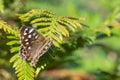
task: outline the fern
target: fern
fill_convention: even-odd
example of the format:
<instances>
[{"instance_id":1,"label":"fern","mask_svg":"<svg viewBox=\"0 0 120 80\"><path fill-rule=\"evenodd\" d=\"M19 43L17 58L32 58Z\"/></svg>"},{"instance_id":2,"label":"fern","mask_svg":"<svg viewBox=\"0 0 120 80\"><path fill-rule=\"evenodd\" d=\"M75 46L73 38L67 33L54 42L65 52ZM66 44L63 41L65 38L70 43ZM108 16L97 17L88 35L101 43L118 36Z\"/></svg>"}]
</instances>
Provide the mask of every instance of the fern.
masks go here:
<instances>
[{"instance_id":1,"label":"fern","mask_svg":"<svg viewBox=\"0 0 120 80\"><path fill-rule=\"evenodd\" d=\"M53 43L56 47L60 47L60 44L62 44L64 40L65 37L69 37L71 32L75 32L77 28L83 29L82 28L82 26L79 21L83 18L71 17L61 17L63 16L58 17L56 16L52 13L48 11L42 10L32 10L24 14L17 14L19 18L23 23L25 25L29 25L34 27L46 37L50 38L53 42ZM47 57L46 55L48 54L45 54L45 57L41 58L39 66L37 65L33 67L30 66L28 62L21 59L18 54L19 54L19 50L20 46L19 38L18 34L19 36L18 30L12 29L12 27L6 24L4 21L0 20L0 24L0 29L2 29L6 32L13 35L7 36L7 37L10 41L6 44L12 47L10 51L12 52L10 53L15 53L15 54L10 60L11 63L13 63L13 68L15 68L15 73L17 74L18 80L34 80L34 77L37 77L39 73L41 70L42 69L47 66L47 62L48 61L50 61L49 58L46 58ZM46 61L45 60L47 59L47 61Z\"/></svg>"},{"instance_id":2,"label":"fern","mask_svg":"<svg viewBox=\"0 0 120 80\"><path fill-rule=\"evenodd\" d=\"M15 53L15 54L10 60L11 63L13 63L13 67L15 68L16 72L15 73L17 74L18 80L24 80L22 79L29 80L34 80L34 75L35 71L33 67L32 67L26 62L21 59L20 58L18 54L19 52L20 43L18 34L18 30L17 30L13 28L4 21L0 19L0 29L5 30L3 31L9 34L11 34L11 36L7 36L7 37L10 41L6 44L10 46L11 46L11 51L10 49L11 53Z\"/></svg>"},{"instance_id":3,"label":"fern","mask_svg":"<svg viewBox=\"0 0 120 80\"><path fill-rule=\"evenodd\" d=\"M18 15L22 22L26 25L32 25L32 26L37 28L39 32L44 33L43 35L46 37L48 37L52 40L54 45L58 47L60 47L59 43L60 44L61 44L63 40L63 37L69 37L69 31L73 31L73 33L76 29L76 28L80 27L78 28L82 28L82 26L79 22L81 18L73 17L60 17L62 16L58 17L53 14L53 13L43 10L33 10L25 14L18 14Z\"/></svg>"},{"instance_id":4,"label":"fern","mask_svg":"<svg viewBox=\"0 0 120 80\"><path fill-rule=\"evenodd\" d=\"M10 34L12 34L16 36L17 38L18 36L18 30L13 29L12 26L9 25L4 21L0 19L0 29L1 29Z\"/></svg>"},{"instance_id":5,"label":"fern","mask_svg":"<svg viewBox=\"0 0 120 80\"><path fill-rule=\"evenodd\" d=\"M6 44L12 46L11 51L10 49L11 53L15 53L15 54L10 60L11 63L13 63L13 68L15 68L15 73L17 74L18 80L25 80L23 79L28 80L34 80L35 69L29 65L30 64L20 58L18 52L19 54L20 43L19 38L14 36L7 36L8 40L9 39L11 40Z\"/></svg>"},{"instance_id":6,"label":"fern","mask_svg":"<svg viewBox=\"0 0 120 80\"><path fill-rule=\"evenodd\" d=\"M35 72L34 68L33 68L30 66L29 65L27 62L21 59L20 59L18 54L15 55L11 58L10 62L14 63L13 66L15 68L16 72L15 73L17 74L18 78L18 80L24 80L22 79L27 80L34 80L34 72Z\"/></svg>"}]
</instances>

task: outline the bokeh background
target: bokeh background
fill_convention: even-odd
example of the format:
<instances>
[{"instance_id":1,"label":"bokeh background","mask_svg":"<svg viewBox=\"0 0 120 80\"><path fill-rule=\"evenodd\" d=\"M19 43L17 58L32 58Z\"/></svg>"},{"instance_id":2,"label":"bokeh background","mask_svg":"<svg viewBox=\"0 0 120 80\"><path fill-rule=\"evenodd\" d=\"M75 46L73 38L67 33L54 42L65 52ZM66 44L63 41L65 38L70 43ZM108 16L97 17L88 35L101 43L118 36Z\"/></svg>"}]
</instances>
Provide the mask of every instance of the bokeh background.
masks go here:
<instances>
[{"instance_id":1,"label":"bokeh background","mask_svg":"<svg viewBox=\"0 0 120 80\"><path fill-rule=\"evenodd\" d=\"M97 29L106 34L95 34L90 38L93 39L89 45L79 46L75 48L71 51L70 52L68 47L67 51L68 50L67 54L60 54L61 56L64 55L59 61L58 64L55 64L46 69L44 69L41 73L39 77L40 80L120 80L120 0L0 0L0 12L1 10L0 17L3 19L9 24L13 26L21 26L21 22L17 19L16 14L19 13L24 13L32 9L36 9L47 10L55 13L56 15L61 16L74 16L79 17L86 18L86 20L82 22L84 24L90 27L90 29ZM10 54L10 48L13 46L7 46L6 43L9 39L6 39L4 31L0 30L0 80L15 80L17 79L15 75L14 70L9 62L9 60L14 54Z\"/></svg>"}]
</instances>

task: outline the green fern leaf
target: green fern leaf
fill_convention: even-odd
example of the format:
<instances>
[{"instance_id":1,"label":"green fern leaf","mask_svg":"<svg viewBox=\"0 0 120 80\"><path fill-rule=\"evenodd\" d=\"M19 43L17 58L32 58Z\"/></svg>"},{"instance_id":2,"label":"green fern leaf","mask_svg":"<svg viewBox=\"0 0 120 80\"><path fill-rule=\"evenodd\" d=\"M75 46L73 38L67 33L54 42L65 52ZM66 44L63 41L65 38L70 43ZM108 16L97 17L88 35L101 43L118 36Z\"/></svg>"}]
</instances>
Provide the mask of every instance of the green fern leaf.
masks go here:
<instances>
[{"instance_id":1,"label":"green fern leaf","mask_svg":"<svg viewBox=\"0 0 120 80\"><path fill-rule=\"evenodd\" d=\"M12 34L18 37L18 30L16 30L9 25L4 21L0 19L0 29L1 29L10 34Z\"/></svg>"},{"instance_id":2,"label":"green fern leaf","mask_svg":"<svg viewBox=\"0 0 120 80\"><path fill-rule=\"evenodd\" d=\"M13 53L16 52L18 52L20 48L19 46L18 46L16 47L14 47L9 50Z\"/></svg>"},{"instance_id":3,"label":"green fern leaf","mask_svg":"<svg viewBox=\"0 0 120 80\"><path fill-rule=\"evenodd\" d=\"M18 78L18 80L34 80L34 75L35 71L33 67L32 67L25 61L21 59L20 58L18 54L17 54L13 56L10 61L11 62L13 63L13 67L15 68L16 72L15 73L17 74Z\"/></svg>"},{"instance_id":4,"label":"green fern leaf","mask_svg":"<svg viewBox=\"0 0 120 80\"><path fill-rule=\"evenodd\" d=\"M13 39L11 40L15 39L13 40L19 39L15 36L11 35L6 37L9 39Z\"/></svg>"},{"instance_id":5,"label":"green fern leaf","mask_svg":"<svg viewBox=\"0 0 120 80\"><path fill-rule=\"evenodd\" d=\"M11 40L13 41L10 41L6 44L9 45L20 44L20 42L16 40Z\"/></svg>"},{"instance_id":6,"label":"green fern leaf","mask_svg":"<svg viewBox=\"0 0 120 80\"><path fill-rule=\"evenodd\" d=\"M16 59L17 61L18 55L17 54L15 55L11 58L9 62L13 63L13 61L14 63Z\"/></svg>"},{"instance_id":7,"label":"green fern leaf","mask_svg":"<svg viewBox=\"0 0 120 80\"><path fill-rule=\"evenodd\" d=\"M53 13L43 10L32 10L27 13L23 14L18 14L18 16L24 24L28 23L34 27L36 27L40 33L41 32L45 37L49 37L52 40L54 45L58 47L59 45L60 47L59 43L60 44L64 41L63 38L65 37L69 37L69 34L71 31L74 32L76 31L76 28L82 28L82 27L79 21L80 21L80 18L72 17L58 17L53 14Z\"/></svg>"},{"instance_id":8,"label":"green fern leaf","mask_svg":"<svg viewBox=\"0 0 120 80\"><path fill-rule=\"evenodd\" d=\"M38 31L39 32L44 36L51 39L53 42L53 43L56 47L60 47L60 43L61 45L64 41L64 37L69 37L69 36L71 32L75 32L77 28L83 29L82 28L82 27L79 21L80 21L80 18L72 17L58 17L56 16L52 13L48 11L42 10L32 10L24 14L18 14L18 16L25 25L31 25L37 29ZM46 68L46 64L47 64L45 60L41 60L39 67L35 67L36 69L36 70L32 67L31 67L27 61L21 59L19 56L18 51L19 53L19 47L20 43L19 39L18 30L12 29L12 27L7 25L5 22L0 19L0 25L3 25L1 26L0 27L0 29L2 29L6 32L10 34L13 34L13 36L11 35L12 36L7 36L8 40L9 39L11 40L6 44L12 46L11 51L13 53L18 53L16 54L10 59L11 64L12 62L13 64L13 68L15 68L15 73L17 74L18 80L34 80L34 77L39 74L42 68L43 70L45 66Z\"/></svg>"}]
</instances>

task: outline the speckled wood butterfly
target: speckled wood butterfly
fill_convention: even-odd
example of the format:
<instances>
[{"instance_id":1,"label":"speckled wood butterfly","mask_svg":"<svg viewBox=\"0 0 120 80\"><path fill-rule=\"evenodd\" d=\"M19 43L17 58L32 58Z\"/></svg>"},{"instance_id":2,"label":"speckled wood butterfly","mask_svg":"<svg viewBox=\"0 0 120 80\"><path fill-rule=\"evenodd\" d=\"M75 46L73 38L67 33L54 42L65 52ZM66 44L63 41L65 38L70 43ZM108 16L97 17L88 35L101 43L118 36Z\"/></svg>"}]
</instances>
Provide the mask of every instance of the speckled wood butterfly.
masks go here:
<instances>
[{"instance_id":1,"label":"speckled wood butterfly","mask_svg":"<svg viewBox=\"0 0 120 80\"><path fill-rule=\"evenodd\" d=\"M21 45L20 52L20 56L22 59L30 61L30 65L32 66L37 63L40 57L47 52L50 47L52 43L50 39L48 38L43 37L40 33L37 32L35 28L27 26L24 26L20 28L20 37Z\"/></svg>"}]
</instances>

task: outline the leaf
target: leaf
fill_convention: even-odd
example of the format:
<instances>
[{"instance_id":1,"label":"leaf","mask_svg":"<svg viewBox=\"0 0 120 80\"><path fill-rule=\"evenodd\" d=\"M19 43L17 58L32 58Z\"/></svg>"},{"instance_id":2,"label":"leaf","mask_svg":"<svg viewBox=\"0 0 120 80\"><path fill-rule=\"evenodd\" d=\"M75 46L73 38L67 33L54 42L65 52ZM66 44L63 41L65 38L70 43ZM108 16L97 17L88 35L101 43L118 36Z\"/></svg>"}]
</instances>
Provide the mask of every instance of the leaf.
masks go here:
<instances>
[{"instance_id":1,"label":"leaf","mask_svg":"<svg viewBox=\"0 0 120 80\"><path fill-rule=\"evenodd\" d=\"M64 42L64 38L69 36L72 32L74 32L79 28L81 29L82 27L80 23L80 18L74 17L66 17L62 16L64 17L59 16L61 17L56 16L52 13L48 11L42 10L38 10L34 9L36 10L32 10L24 14L17 14L17 15L21 20L24 24L25 25L32 25L33 28L34 26L37 30L39 32L44 36L47 38L51 38L49 39L54 42L52 43L57 47L61 47L60 44L62 44ZM13 28L9 25L7 25L5 21L0 20L0 29L2 29L9 34L13 34L9 36L6 37L11 40L7 42L7 46L8 45L12 46L11 51L13 53L17 53L17 54L14 55L10 60L11 63L13 63L13 68L15 68L15 72L18 78L18 80L34 80L34 77L38 75L41 69L45 69L44 68L46 65L46 61L45 59L41 60L39 67L38 66L34 67L36 68L36 72L34 68L30 66L29 62L26 61L21 59L19 55L20 54L18 54L20 46L19 47L20 43L18 36L19 38L19 34L18 31L20 31ZM47 61L49 61L49 58L47 58Z\"/></svg>"},{"instance_id":2,"label":"leaf","mask_svg":"<svg viewBox=\"0 0 120 80\"><path fill-rule=\"evenodd\" d=\"M19 56L17 54L13 56L10 60L11 63L15 61Z\"/></svg>"},{"instance_id":3,"label":"leaf","mask_svg":"<svg viewBox=\"0 0 120 80\"><path fill-rule=\"evenodd\" d=\"M63 42L64 37L68 37L70 32L75 32L77 28L82 28L82 26L79 21L83 19L81 19L76 17L63 17L65 16L61 17L62 16L58 17L56 16L52 13L48 11L43 10L39 10L35 9L36 10L32 10L24 14L18 14L18 16L24 24L29 23L34 27L38 29L38 31L44 35L44 36L50 38L50 39L55 42L52 43L56 46L58 46L58 44L60 44ZM59 43L57 44L55 43Z\"/></svg>"},{"instance_id":4,"label":"leaf","mask_svg":"<svg viewBox=\"0 0 120 80\"><path fill-rule=\"evenodd\" d=\"M20 59L19 55L17 54L13 56L10 61L11 62L13 63L13 67L15 67L16 72L15 72L17 75L18 76L18 80L24 80L22 79L29 80L34 80L34 75L35 71L33 67L32 67L25 61Z\"/></svg>"},{"instance_id":5,"label":"leaf","mask_svg":"<svg viewBox=\"0 0 120 80\"><path fill-rule=\"evenodd\" d=\"M10 41L6 44L9 45L20 44L20 42L16 40L11 40L13 41Z\"/></svg>"},{"instance_id":6,"label":"leaf","mask_svg":"<svg viewBox=\"0 0 120 80\"><path fill-rule=\"evenodd\" d=\"M10 48L12 49L10 50L12 53L17 52L19 51L20 47L19 46L17 47Z\"/></svg>"},{"instance_id":7,"label":"leaf","mask_svg":"<svg viewBox=\"0 0 120 80\"><path fill-rule=\"evenodd\" d=\"M6 37L9 39L17 39L17 37L12 35Z\"/></svg>"},{"instance_id":8,"label":"leaf","mask_svg":"<svg viewBox=\"0 0 120 80\"><path fill-rule=\"evenodd\" d=\"M12 34L16 36L17 38L18 36L18 30L16 30L9 25L4 21L0 19L0 29L1 29L10 34Z\"/></svg>"}]
</instances>

